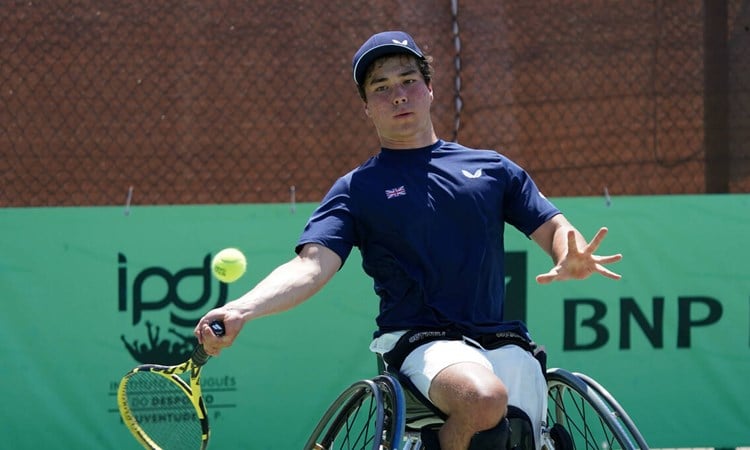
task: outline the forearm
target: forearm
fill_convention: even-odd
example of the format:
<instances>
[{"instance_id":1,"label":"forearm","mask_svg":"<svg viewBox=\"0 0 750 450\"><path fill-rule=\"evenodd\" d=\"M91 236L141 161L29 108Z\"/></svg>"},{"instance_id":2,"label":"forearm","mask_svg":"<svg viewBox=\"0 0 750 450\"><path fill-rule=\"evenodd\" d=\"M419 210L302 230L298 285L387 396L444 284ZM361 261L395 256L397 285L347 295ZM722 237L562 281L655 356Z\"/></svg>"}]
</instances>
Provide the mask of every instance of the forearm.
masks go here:
<instances>
[{"instance_id":1,"label":"forearm","mask_svg":"<svg viewBox=\"0 0 750 450\"><path fill-rule=\"evenodd\" d=\"M330 277L323 274L320 267L310 262L297 258L278 267L251 290L225 307L239 312L242 318L246 322L253 319L285 311L298 305L311 297L320 290Z\"/></svg>"},{"instance_id":2,"label":"forearm","mask_svg":"<svg viewBox=\"0 0 750 450\"><path fill-rule=\"evenodd\" d=\"M329 249L316 244L308 244L300 252L298 256L286 263L278 267L252 289L241 297L221 308L244 323L253 319L285 311L294 307L311 297L325 285L341 266L342 262L338 255Z\"/></svg>"}]
</instances>

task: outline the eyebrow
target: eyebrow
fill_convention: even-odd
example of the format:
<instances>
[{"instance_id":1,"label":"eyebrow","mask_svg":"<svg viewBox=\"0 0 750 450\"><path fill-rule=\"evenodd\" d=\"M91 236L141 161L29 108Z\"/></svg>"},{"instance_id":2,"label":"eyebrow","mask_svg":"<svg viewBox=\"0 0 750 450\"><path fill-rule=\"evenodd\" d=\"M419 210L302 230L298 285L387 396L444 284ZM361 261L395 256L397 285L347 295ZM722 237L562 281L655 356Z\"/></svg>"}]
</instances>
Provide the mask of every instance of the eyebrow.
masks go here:
<instances>
[{"instance_id":1,"label":"eyebrow","mask_svg":"<svg viewBox=\"0 0 750 450\"><path fill-rule=\"evenodd\" d=\"M408 76L413 75L419 72L416 68L410 67L411 68L407 68L398 74L397 77L404 77ZM387 77L381 77L379 78L372 78L369 83L370 85L374 84L387 81Z\"/></svg>"}]
</instances>

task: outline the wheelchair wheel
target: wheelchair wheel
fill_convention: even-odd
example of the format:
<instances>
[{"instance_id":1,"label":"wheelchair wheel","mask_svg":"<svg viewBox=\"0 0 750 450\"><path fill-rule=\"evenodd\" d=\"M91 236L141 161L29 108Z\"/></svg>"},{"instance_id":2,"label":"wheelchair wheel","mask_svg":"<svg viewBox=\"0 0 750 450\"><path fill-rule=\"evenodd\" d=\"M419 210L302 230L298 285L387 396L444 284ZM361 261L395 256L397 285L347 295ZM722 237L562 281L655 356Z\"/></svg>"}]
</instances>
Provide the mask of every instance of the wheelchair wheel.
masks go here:
<instances>
[{"instance_id":1,"label":"wheelchair wheel","mask_svg":"<svg viewBox=\"0 0 750 450\"><path fill-rule=\"evenodd\" d=\"M402 438L404 417L403 408L403 394L399 385L387 376L379 376L372 380L362 380L354 383L339 395L324 414L305 445L305 450L388 450L396 448Z\"/></svg>"},{"instance_id":2,"label":"wheelchair wheel","mask_svg":"<svg viewBox=\"0 0 750 450\"><path fill-rule=\"evenodd\" d=\"M547 427L553 432L551 436L555 444L555 450L591 449L622 450L649 449L633 423L609 393L590 378L559 369L551 369L547 371L548 399Z\"/></svg>"},{"instance_id":3,"label":"wheelchair wheel","mask_svg":"<svg viewBox=\"0 0 750 450\"><path fill-rule=\"evenodd\" d=\"M615 399L606 389L593 379L581 373L575 372L574 375L583 380L589 387L593 388L602 399L613 412L615 416L622 424L624 429L638 446L642 449L648 449L648 445L633 421L621 406Z\"/></svg>"},{"instance_id":4,"label":"wheelchair wheel","mask_svg":"<svg viewBox=\"0 0 750 450\"><path fill-rule=\"evenodd\" d=\"M382 399L384 403L384 422L383 431L381 435L381 449L386 450L395 449L399 449L404 437L406 414L406 404L404 392L402 386L394 377L389 374L384 374L373 379L381 391Z\"/></svg>"}]
</instances>

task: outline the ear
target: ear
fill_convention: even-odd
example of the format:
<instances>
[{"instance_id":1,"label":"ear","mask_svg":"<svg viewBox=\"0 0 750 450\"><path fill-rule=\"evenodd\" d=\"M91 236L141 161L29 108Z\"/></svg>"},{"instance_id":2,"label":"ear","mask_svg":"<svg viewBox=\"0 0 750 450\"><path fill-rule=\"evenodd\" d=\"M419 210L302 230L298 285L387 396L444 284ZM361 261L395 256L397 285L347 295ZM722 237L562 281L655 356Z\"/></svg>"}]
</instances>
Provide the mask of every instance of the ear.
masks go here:
<instances>
[{"instance_id":1,"label":"ear","mask_svg":"<svg viewBox=\"0 0 750 450\"><path fill-rule=\"evenodd\" d=\"M429 96L432 101L434 99L433 90L432 84L431 83L427 85L429 92Z\"/></svg>"},{"instance_id":2,"label":"ear","mask_svg":"<svg viewBox=\"0 0 750 450\"><path fill-rule=\"evenodd\" d=\"M364 105L364 111L367 117L370 118L371 118L371 113L368 106L368 103L365 102Z\"/></svg>"}]
</instances>

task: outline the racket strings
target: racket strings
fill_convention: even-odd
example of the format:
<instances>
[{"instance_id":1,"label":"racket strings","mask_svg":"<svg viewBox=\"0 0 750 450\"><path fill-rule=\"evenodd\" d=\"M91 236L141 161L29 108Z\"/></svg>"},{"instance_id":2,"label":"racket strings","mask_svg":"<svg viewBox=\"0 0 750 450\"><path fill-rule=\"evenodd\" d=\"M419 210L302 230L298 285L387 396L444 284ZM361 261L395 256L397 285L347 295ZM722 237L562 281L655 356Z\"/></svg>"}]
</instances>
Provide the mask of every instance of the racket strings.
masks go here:
<instances>
[{"instance_id":1,"label":"racket strings","mask_svg":"<svg viewBox=\"0 0 750 450\"><path fill-rule=\"evenodd\" d=\"M202 435L202 425L195 408L187 394L177 383L155 373L145 371L136 373L129 377L124 389L124 393L130 413L137 425L148 438L160 448L164 450L179 449L197 449L201 447Z\"/></svg>"}]
</instances>

